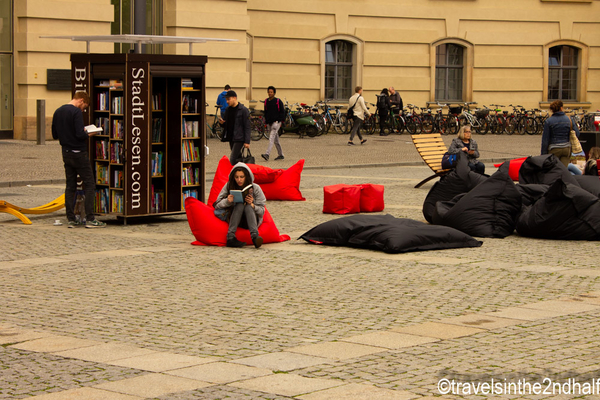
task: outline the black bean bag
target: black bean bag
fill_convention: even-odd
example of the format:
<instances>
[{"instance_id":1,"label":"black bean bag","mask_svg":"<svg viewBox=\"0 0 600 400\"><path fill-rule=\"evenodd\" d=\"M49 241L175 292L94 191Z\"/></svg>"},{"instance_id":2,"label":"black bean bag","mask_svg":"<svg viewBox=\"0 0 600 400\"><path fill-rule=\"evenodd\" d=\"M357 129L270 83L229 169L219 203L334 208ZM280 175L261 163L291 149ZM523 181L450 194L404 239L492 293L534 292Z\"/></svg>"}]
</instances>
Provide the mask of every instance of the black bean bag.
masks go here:
<instances>
[{"instance_id":1,"label":"black bean bag","mask_svg":"<svg viewBox=\"0 0 600 400\"><path fill-rule=\"evenodd\" d=\"M304 233L301 238L311 243L369 249L383 251L387 253L397 253L467 247L480 247L483 244L466 234L452 228L440 226L435 226L414 220L397 218L388 215L356 215L335 219L321 224Z\"/></svg>"},{"instance_id":2,"label":"black bean bag","mask_svg":"<svg viewBox=\"0 0 600 400\"><path fill-rule=\"evenodd\" d=\"M452 227L473 236L503 238L512 234L515 228L517 217L521 210L522 203L521 195L509 175L509 163L505 162L492 176L472 189L466 194L458 196L451 200L437 203L433 216L433 224Z\"/></svg>"},{"instance_id":3,"label":"black bean bag","mask_svg":"<svg viewBox=\"0 0 600 400\"><path fill-rule=\"evenodd\" d=\"M598 176L584 175L574 175L575 179L580 186L582 188L594 195L600 198L600 180Z\"/></svg>"},{"instance_id":4,"label":"black bean bag","mask_svg":"<svg viewBox=\"0 0 600 400\"><path fill-rule=\"evenodd\" d=\"M549 185L553 184L556 180L561 179L565 182L579 186L573 175L568 170L560 160L551 154L547 154L533 157L528 157L523 163L519 171L519 184L544 184Z\"/></svg>"},{"instance_id":5,"label":"black bean bag","mask_svg":"<svg viewBox=\"0 0 600 400\"><path fill-rule=\"evenodd\" d=\"M545 194L549 187L549 185L539 184L519 184L514 186L520 193L522 197L522 202L523 206L528 206L534 203Z\"/></svg>"},{"instance_id":6,"label":"black bean bag","mask_svg":"<svg viewBox=\"0 0 600 400\"><path fill-rule=\"evenodd\" d=\"M600 240L600 199L596 196L578 186L564 182L558 178L548 189L544 195L531 205L523 207L522 212L518 218L516 229L521 236L550 239L569 240Z\"/></svg>"},{"instance_id":7,"label":"black bean bag","mask_svg":"<svg viewBox=\"0 0 600 400\"><path fill-rule=\"evenodd\" d=\"M423 204L423 214L426 220L431 223L433 219L433 215L437 201L448 201L460 194L467 193L476 186L486 180L487 176L473 172L468 166L468 157L461 151L458 155L457 164L454 170L444 176L437 182L433 186L430 190Z\"/></svg>"}]
</instances>

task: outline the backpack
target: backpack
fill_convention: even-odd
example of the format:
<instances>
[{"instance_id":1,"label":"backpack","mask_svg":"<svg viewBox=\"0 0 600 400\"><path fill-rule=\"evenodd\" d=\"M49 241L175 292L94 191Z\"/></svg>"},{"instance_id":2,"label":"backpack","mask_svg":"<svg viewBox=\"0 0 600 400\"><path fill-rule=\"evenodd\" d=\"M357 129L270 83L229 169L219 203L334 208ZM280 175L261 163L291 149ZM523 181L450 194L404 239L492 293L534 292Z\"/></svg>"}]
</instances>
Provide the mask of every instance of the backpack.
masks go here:
<instances>
[{"instance_id":1,"label":"backpack","mask_svg":"<svg viewBox=\"0 0 600 400\"><path fill-rule=\"evenodd\" d=\"M387 109L386 95L377 95L377 105L376 103L377 108L382 109Z\"/></svg>"},{"instance_id":2,"label":"backpack","mask_svg":"<svg viewBox=\"0 0 600 400\"><path fill-rule=\"evenodd\" d=\"M441 164L442 169L451 169L455 167L457 160L457 154L450 154L447 152L443 155L442 159Z\"/></svg>"},{"instance_id":3,"label":"backpack","mask_svg":"<svg viewBox=\"0 0 600 400\"><path fill-rule=\"evenodd\" d=\"M349 108L348 107L347 113L347 117L348 119L352 119L354 115L354 113L353 109L355 105L356 105L358 101L361 96L359 95L357 98L357 99L353 105Z\"/></svg>"}]
</instances>

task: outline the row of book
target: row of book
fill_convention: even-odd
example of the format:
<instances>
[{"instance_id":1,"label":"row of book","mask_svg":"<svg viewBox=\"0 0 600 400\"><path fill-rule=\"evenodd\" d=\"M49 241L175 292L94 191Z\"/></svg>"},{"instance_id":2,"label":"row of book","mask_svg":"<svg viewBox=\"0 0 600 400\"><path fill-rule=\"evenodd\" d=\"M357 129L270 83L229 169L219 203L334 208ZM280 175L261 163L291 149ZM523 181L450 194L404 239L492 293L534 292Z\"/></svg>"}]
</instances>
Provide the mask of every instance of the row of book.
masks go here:
<instances>
[{"instance_id":1,"label":"row of book","mask_svg":"<svg viewBox=\"0 0 600 400\"><path fill-rule=\"evenodd\" d=\"M182 137L199 137L199 121L195 120L193 121L187 120L184 118L182 118Z\"/></svg>"},{"instance_id":2,"label":"row of book","mask_svg":"<svg viewBox=\"0 0 600 400\"><path fill-rule=\"evenodd\" d=\"M97 189L95 193L95 197L94 210L95 213L100 213L105 214L109 212L109 188L103 188L101 189Z\"/></svg>"},{"instance_id":3,"label":"row of book","mask_svg":"<svg viewBox=\"0 0 600 400\"><path fill-rule=\"evenodd\" d=\"M102 132L98 134L105 135L109 132L110 122L109 118L105 117L99 117L95 119L95 125L103 129L103 132Z\"/></svg>"},{"instance_id":4,"label":"row of book","mask_svg":"<svg viewBox=\"0 0 600 400\"><path fill-rule=\"evenodd\" d=\"M162 141L162 136L163 138L162 131L163 119L161 118L153 118L152 123L152 142L155 143L161 143Z\"/></svg>"},{"instance_id":5,"label":"row of book","mask_svg":"<svg viewBox=\"0 0 600 400\"><path fill-rule=\"evenodd\" d=\"M112 113L115 114L123 114L123 96L117 96L113 98L112 103Z\"/></svg>"},{"instance_id":6,"label":"row of book","mask_svg":"<svg viewBox=\"0 0 600 400\"><path fill-rule=\"evenodd\" d=\"M105 87L109 87L115 89L122 89L123 85L122 80L120 79L111 79L109 80L100 80L98 84L98 86Z\"/></svg>"},{"instance_id":7,"label":"row of book","mask_svg":"<svg viewBox=\"0 0 600 400\"><path fill-rule=\"evenodd\" d=\"M192 197L198 199L198 190L196 189L192 189L188 190L183 190L182 195L182 206L181 210L185 210L185 199L189 197Z\"/></svg>"},{"instance_id":8,"label":"row of book","mask_svg":"<svg viewBox=\"0 0 600 400\"><path fill-rule=\"evenodd\" d=\"M181 86L182 84L182 90L192 90L193 88L193 83L192 79L188 78L183 78L182 81Z\"/></svg>"},{"instance_id":9,"label":"row of book","mask_svg":"<svg viewBox=\"0 0 600 400\"><path fill-rule=\"evenodd\" d=\"M107 185L109 184L109 180L108 165L97 162L96 163L96 180L97 184L103 185Z\"/></svg>"},{"instance_id":10,"label":"row of book","mask_svg":"<svg viewBox=\"0 0 600 400\"><path fill-rule=\"evenodd\" d=\"M124 181L123 176L124 178L123 170L121 169L114 169L113 172L113 187L118 188L123 188L124 186Z\"/></svg>"},{"instance_id":11,"label":"row of book","mask_svg":"<svg viewBox=\"0 0 600 400\"><path fill-rule=\"evenodd\" d=\"M184 94L182 100L182 112L185 113L198 113L198 99L190 95L186 94Z\"/></svg>"},{"instance_id":12,"label":"row of book","mask_svg":"<svg viewBox=\"0 0 600 400\"><path fill-rule=\"evenodd\" d=\"M118 213L123 213L124 208L123 193L120 191L112 191L111 194L111 212Z\"/></svg>"},{"instance_id":13,"label":"row of book","mask_svg":"<svg viewBox=\"0 0 600 400\"><path fill-rule=\"evenodd\" d=\"M193 141L187 140L182 142L182 161L185 162L200 161L200 147L196 146Z\"/></svg>"},{"instance_id":14,"label":"row of book","mask_svg":"<svg viewBox=\"0 0 600 400\"><path fill-rule=\"evenodd\" d=\"M182 183L184 186L195 185L200 185L200 169L197 167L187 166L182 167Z\"/></svg>"},{"instance_id":15,"label":"row of book","mask_svg":"<svg viewBox=\"0 0 600 400\"><path fill-rule=\"evenodd\" d=\"M97 106L96 109L100 111L109 111L109 93L107 92L99 92L96 97L96 102ZM98 126L100 125L95 124Z\"/></svg>"},{"instance_id":16,"label":"row of book","mask_svg":"<svg viewBox=\"0 0 600 400\"><path fill-rule=\"evenodd\" d=\"M123 164L123 155L124 147L122 142L111 142L110 145L110 159L111 163Z\"/></svg>"},{"instance_id":17,"label":"row of book","mask_svg":"<svg viewBox=\"0 0 600 400\"><path fill-rule=\"evenodd\" d=\"M159 213L164 211L164 201L165 197L164 190L155 190L155 188L153 184L151 187L151 213Z\"/></svg>"},{"instance_id":18,"label":"row of book","mask_svg":"<svg viewBox=\"0 0 600 400\"><path fill-rule=\"evenodd\" d=\"M95 158L97 159L104 160L108 160L108 148L109 144L108 140L97 140L95 143Z\"/></svg>"},{"instance_id":19,"label":"row of book","mask_svg":"<svg viewBox=\"0 0 600 400\"><path fill-rule=\"evenodd\" d=\"M155 110L163 110L162 97L162 93L157 93L159 94L154 94L152 97L152 109Z\"/></svg>"},{"instance_id":20,"label":"row of book","mask_svg":"<svg viewBox=\"0 0 600 400\"><path fill-rule=\"evenodd\" d=\"M163 154L162 150L157 152L152 152L151 157L151 175L154 177L158 176L162 176L164 171L163 166Z\"/></svg>"},{"instance_id":21,"label":"row of book","mask_svg":"<svg viewBox=\"0 0 600 400\"><path fill-rule=\"evenodd\" d=\"M111 137L111 138L116 139L123 139L124 137L124 124L122 120L120 119L114 119L112 124Z\"/></svg>"}]
</instances>

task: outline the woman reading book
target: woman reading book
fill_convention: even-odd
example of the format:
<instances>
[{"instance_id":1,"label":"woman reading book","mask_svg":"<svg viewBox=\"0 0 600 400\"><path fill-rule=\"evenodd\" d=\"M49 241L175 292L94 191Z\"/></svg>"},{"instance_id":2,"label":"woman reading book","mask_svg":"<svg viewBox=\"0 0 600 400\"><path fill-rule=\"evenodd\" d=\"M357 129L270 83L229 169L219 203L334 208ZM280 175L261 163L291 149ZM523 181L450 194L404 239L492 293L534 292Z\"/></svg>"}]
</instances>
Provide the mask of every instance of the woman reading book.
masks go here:
<instances>
[{"instance_id":1,"label":"woman reading book","mask_svg":"<svg viewBox=\"0 0 600 400\"><path fill-rule=\"evenodd\" d=\"M239 162L234 166L229 175L229 179L222 189L214 204L215 212L218 216L224 212L230 211L226 247L243 247L245 243L237 239L235 235L238 227L249 229L254 246L258 248L262 245L263 240L258 233L258 228L262 222L265 210L266 198L260 186L254 183L254 175L246 164Z\"/></svg>"}]
</instances>

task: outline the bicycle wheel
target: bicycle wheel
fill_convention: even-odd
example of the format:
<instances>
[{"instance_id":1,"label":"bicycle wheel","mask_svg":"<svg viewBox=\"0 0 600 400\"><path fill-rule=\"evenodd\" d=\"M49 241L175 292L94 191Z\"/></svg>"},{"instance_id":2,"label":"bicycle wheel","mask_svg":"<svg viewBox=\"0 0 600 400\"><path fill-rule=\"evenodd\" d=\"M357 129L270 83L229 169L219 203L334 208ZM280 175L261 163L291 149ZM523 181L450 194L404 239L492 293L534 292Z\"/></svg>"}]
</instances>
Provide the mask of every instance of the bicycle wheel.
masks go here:
<instances>
[{"instance_id":1,"label":"bicycle wheel","mask_svg":"<svg viewBox=\"0 0 600 400\"><path fill-rule=\"evenodd\" d=\"M399 115L394 115L393 121L393 125L390 129L390 131L400 135L406 130L406 126L405 121L403 117Z\"/></svg>"},{"instance_id":2,"label":"bicycle wheel","mask_svg":"<svg viewBox=\"0 0 600 400\"><path fill-rule=\"evenodd\" d=\"M517 127L518 123L516 119L516 118L509 116L506 120L505 130L506 134L511 135L517 131Z\"/></svg>"},{"instance_id":3,"label":"bicycle wheel","mask_svg":"<svg viewBox=\"0 0 600 400\"><path fill-rule=\"evenodd\" d=\"M478 120L477 118L477 123L474 127L475 130L477 134L483 135L487 134L487 133L489 129L489 125L488 121L484 118L479 118Z\"/></svg>"},{"instance_id":4,"label":"bicycle wheel","mask_svg":"<svg viewBox=\"0 0 600 400\"><path fill-rule=\"evenodd\" d=\"M340 118L341 120L341 124L342 130L343 128L342 134L349 134L351 130L353 125L353 121L352 119L348 119L346 115L342 114Z\"/></svg>"},{"instance_id":5,"label":"bicycle wheel","mask_svg":"<svg viewBox=\"0 0 600 400\"><path fill-rule=\"evenodd\" d=\"M425 115L422 119L422 133L428 134L433 132L434 126L434 124L433 117L429 115Z\"/></svg>"},{"instance_id":6,"label":"bicycle wheel","mask_svg":"<svg viewBox=\"0 0 600 400\"><path fill-rule=\"evenodd\" d=\"M323 115L319 114L314 114L313 117L318 127L318 135L321 135L326 132L325 131L326 124Z\"/></svg>"},{"instance_id":7,"label":"bicycle wheel","mask_svg":"<svg viewBox=\"0 0 600 400\"><path fill-rule=\"evenodd\" d=\"M372 114L368 117L366 117L361 126L360 130L361 134L365 135L368 134L372 134L372 130L374 123L374 115Z\"/></svg>"},{"instance_id":8,"label":"bicycle wheel","mask_svg":"<svg viewBox=\"0 0 600 400\"><path fill-rule=\"evenodd\" d=\"M345 118L342 114L338 114L333 125L334 129L337 134L345 134L345 128L344 126Z\"/></svg>"},{"instance_id":9,"label":"bicycle wheel","mask_svg":"<svg viewBox=\"0 0 600 400\"><path fill-rule=\"evenodd\" d=\"M446 128L443 134L446 135L450 134L451 135L456 135L458 132L459 127L457 118L455 115L451 115L447 118L446 123Z\"/></svg>"},{"instance_id":10,"label":"bicycle wheel","mask_svg":"<svg viewBox=\"0 0 600 400\"><path fill-rule=\"evenodd\" d=\"M250 121L251 129L251 140L256 141L260 140L263 136L263 134L265 130L264 123L262 117L251 117L251 123Z\"/></svg>"},{"instance_id":11,"label":"bicycle wheel","mask_svg":"<svg viewBox=\"0 0 600 400\"><path fill-rule=\"evenodd\" d=\"M413 117L408 117L407 120L406 125L406 129L408 133L412 135L417 133L417 123L418 121Z\"/></svg>"},{"instance_id":12,"label":"bicycle wheel","mask_svg":"<svg viewBox=\"0 0 600 400\"><path fill-rule=\"evenodd\" d=\"M505 127L505 122L504 118L500 117L496 117L494 120L494 128L493 133L497 135L500 135L504 133Z\"/></svg>"},{"instance_id":13,"label":"bicycle wheel","mask_svg":"<svg viewBox=\"0 0 600 400\"><path fill-rule=\"evenodd\" d=\"M220 140L222 139L223 135L223 128L218 121L215 121L211 129L214 135Z\"/></svg>"},{"instance_id":14,"label":"bicycle wheel","mask_svg":"<svg viewBox=\"0 0 600 400\"><path fill-rule=\"evenodd\" d=\"M536 134L538 129L537 125L537 121L533 118L532 117L528 117L523 120L523 129L524 133L528 133L526 134L532 135Z\"/></svg>"},{"instance_id":15,"label":"bicycle wheel","mask_svg":"<svg viewBox=\"0 0 600 400\"><path fill-rule=\"evenodd\" d=\"M299 134L300 132L300 137L304 136L305 135L310 137L314 137L318 135L319 131L317 127L313 125L301 125L298 130Z\"/></svg>"}]
</instances>

